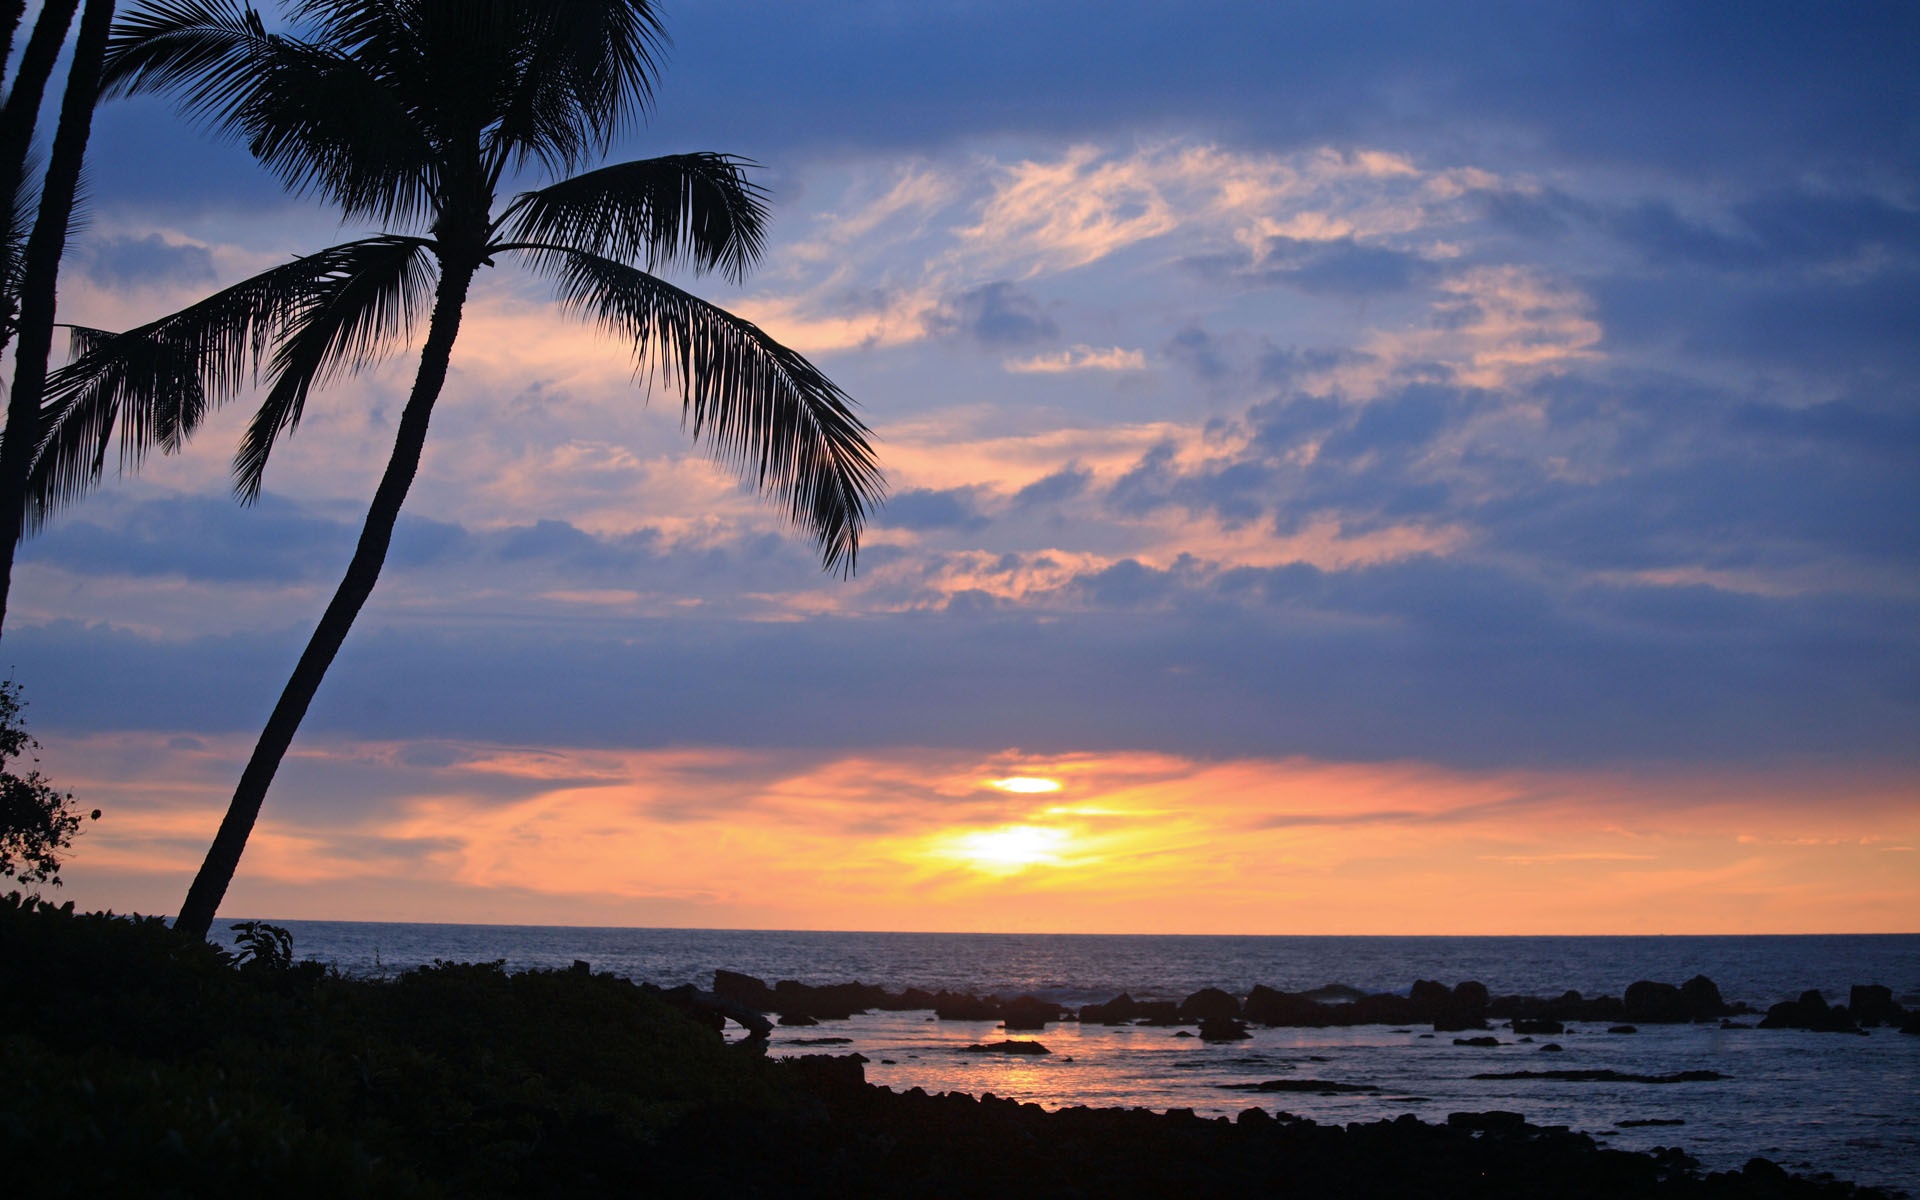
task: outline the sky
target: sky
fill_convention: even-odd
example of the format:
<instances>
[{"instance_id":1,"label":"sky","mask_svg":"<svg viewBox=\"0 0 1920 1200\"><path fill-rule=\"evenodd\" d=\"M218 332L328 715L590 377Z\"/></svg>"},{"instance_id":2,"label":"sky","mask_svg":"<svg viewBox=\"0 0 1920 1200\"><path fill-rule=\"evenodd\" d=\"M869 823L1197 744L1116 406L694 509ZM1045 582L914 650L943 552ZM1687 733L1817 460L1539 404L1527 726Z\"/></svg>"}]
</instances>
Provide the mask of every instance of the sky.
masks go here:
<instances>
[{"instance_id":1,"label":"sky","mask_svg":"<svg viewBox=\"0 0 1920 1200\"><path fill-rule=\"evenodd\" d=\"M1920 319L1920 10L1906 3L1178 3L949 0L820 4L679 0L661 9L674 43L652 117L611 158L712 149L751 157L774 205L769 252L748 281L681 280L810 356L861 405L889 483L850 580L828 574L777 511L689 441L674 394L636 382L630 349L559 313L538 281L502 268L478 284L390 562L281 770L223 916L705 927L1303 934L1912 932L1920 901ZM410 381L405 356L319 395L249 508L231 499L227 464L249 413L242 396L180 452L109 482L23 549L5 641L47 775L105 814L75 844L63 894L83 906L170 914L184 894L262 721L345 564ZM361 234L152 100L99 111L87 217L62 278L61 319L125 328L298 254Z\"/></svg>"}]
</instances>

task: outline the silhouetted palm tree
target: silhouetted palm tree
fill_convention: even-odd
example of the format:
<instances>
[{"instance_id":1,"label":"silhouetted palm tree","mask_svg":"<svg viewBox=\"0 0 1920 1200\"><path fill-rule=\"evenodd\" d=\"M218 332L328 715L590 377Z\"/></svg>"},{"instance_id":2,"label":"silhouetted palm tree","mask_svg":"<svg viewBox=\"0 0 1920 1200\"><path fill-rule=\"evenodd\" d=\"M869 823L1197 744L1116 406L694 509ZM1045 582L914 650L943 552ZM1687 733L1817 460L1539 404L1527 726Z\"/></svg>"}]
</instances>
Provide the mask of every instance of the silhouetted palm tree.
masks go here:
<instances>
[{"instance_id":1,"label":"silhouetted palm tree","mask_svg":"<svg viewBox=\"0 0 1920 1200\"><path fill-rule=\"evenodd\" d=\"M73 218L114 9L114 0L85 0L43 185L32 199L31 232L27 232L29 146L50 62L39 61L60 48L75 5L50 3L44 7L23 56L22 68L0 114L0 195L9 206L5 252L0 254L0 349L17 334L12 387L8 393L6 434L0 438L0 626L4 625L17 546L26 527L32 469L43 434L43 411L56 317L57 279Z\"/></svg>"},{"instance_id":2,"label":"silhouetted palm tree","mask_svg":"<svg viewBox=\"0 0 1920 1200\"><path fill-rule=\"evenodd\" d=\"M175 925L203 937L227 887L272 778L320 682L375 583L443 385L469 287L477 271L512 253L553 283L563 307L631 340L642 365L681 390L694 436L783 501L792 519L818 541L826 567L851 571L865 515L882 485L864 430L843 393L811 364L749 323L666 283L652 272L674 264L741 278L762 252L765 205L736 158L691 153L603 167L497 202L503 180L524 169L556 175L583 167L650 103L663 34L647 0L306 0L293 9L296 34L269 33L258 11L230 0L151 0L116 27L107 70L110 90L172 93L185 110L239 140L291 188L329 198L348 216L393 230L325 249L241 282L185 310L125 334L84 333L58 382L57 411L40 459L40 516L98 480L118 421L121 466L133 466L150 447L176 448L210 409L259 376L267 389L233 462L238 493L252 499L277 438L297 425L311 389L402 344L424 314L426 333L415 380L353 558L269 720Z\"/></svg>"}]
</instances>

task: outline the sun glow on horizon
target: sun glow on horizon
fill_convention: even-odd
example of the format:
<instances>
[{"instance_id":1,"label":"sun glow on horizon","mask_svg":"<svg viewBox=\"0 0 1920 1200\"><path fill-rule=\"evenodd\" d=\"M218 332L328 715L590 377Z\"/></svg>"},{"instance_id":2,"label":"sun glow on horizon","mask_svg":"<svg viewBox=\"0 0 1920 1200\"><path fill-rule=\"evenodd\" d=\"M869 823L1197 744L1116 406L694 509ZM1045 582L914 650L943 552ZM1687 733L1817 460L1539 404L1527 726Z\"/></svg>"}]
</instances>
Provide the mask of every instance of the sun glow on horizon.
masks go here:
<instances>
[{"instance_id":1,"label":"sun glow on horizon","mask_svg":"<svg viewBox=\"0 0 1920 1200\"><path fill-rule=\"evenodd\" d=\"M1069 839L1068 833L1061 829L1027 825L1015 825L958 835L945 840L941 853L962 860L977 869L995 873L1012 873L1036 866L1057 866L1063 864L1062 853Z\"/></svg>"},{"instance_id":2,"label":"sun glow on horizon","mask_svg":"<svg viewBox=\"0 0 1920 1200\"><path fill-rule=\"evenodd\" d=\"M1038 794L1055 792L1061 790L1063 784L1058 780L1049 778L1032 776L1014 776L991 781L992 786L1001 790L1018 794Z\"/></svg>"}]
</instances>

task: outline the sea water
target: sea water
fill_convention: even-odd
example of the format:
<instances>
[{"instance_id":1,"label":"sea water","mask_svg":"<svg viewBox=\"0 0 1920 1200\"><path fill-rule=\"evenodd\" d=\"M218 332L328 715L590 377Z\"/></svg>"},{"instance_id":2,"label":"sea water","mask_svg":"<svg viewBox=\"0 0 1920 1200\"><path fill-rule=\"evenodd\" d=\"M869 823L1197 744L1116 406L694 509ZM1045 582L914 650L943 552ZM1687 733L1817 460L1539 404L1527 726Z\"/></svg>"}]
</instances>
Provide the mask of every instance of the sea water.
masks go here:
<instances>
[{"instance_id":1,"label":"sea water","mask_svg":"<svg viewBox=\"0 0 1920 1200\"><path fill-rule=\"evenodd\" d=\"M1160 1027L1053 1024L1027 1037L1047 1045L1047 1056L967 1055L964 1046L1007 1038L992 1022L937 1021L927 1012L878 1013L774 1032L770 1054L862 1053L869 1081L886 1087L997 1094L1054 1108L1070 1106L1184 1108L1212 1117L1257 1107L1327 1122L1369 1121L1406 1113L1436 1121L1455 1111L1516 1110L1536 1124L1570 1126L1625 1149L1680 1146L1710 1169L1735 1169L1757 1154L1787 1167L1920 1194L1920 1038L1878 1028L1865 1036L1696 1025L1642 1025L1635 1034L1610 1033L1605 1022L1574 1022L1566 1033L1527 1040L1501 1028L1492 1047L1466 1046L1423 1026L1253 1029L1250 1041L1209 1044ZM288 921L297 953L357 975L388 973L435 960L504 961L509 968L565 967L577 960L637 981L710 987L716 967L815 985L850 982L1012 996L1028 993L1072 1007L1129 993L1138 1000L1179 999L1208 985L1241 995L1256 983L1293 992L1338 982L1370 992L1407 992L1415 979L1478 980L1496 994L1618 996L1636 979L1675 983L1705 973L1728 999L1761 1009L1812 988L1843 1004L1853 983L1884 983L1907 1008L1920 1008L1920 935L1589 937L1297 937L851 933L542 927ZM1478 1074L1590 1069L1642 1075L1714 1070L1723 1080L1664 1084L1474 1079ZM1251 1087L1272 1080L1349 1085L1378 1090L1262 1093Z\"/></svg>"}]
</instances>

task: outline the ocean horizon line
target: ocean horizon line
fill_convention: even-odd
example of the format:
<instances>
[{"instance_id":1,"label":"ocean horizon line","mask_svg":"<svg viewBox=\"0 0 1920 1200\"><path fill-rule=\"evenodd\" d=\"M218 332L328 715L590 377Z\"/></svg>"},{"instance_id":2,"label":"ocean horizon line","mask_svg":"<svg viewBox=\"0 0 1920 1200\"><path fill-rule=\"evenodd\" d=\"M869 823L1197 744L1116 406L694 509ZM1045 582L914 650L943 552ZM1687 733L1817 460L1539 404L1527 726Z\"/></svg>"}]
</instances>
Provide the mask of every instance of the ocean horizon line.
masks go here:
<instances>
[{"instance_id":1,"label":"ocean horizon line","mask_svg":"<svg viewBox=\"0 0 1920 1200\"><path fill-rule=\"evenodd\" d=\"M1481 933L1143 932L1012 930L942 930L818 928L778 928L743 926L619 925L554 922L508 922L302 917L247 916L218 917L215 924L245 922L444 927L450 929L504 929L788 935L991 937L1218 939L1271 938L1327 938L1396 940L1451 940L1558 939L1565 940L1636 939L1873 938L1900 938L1920 936L1920 930L1833 930L1786 932L1656 932L1568 933L1535 932Z\"/></svg>"}]
</instances>

